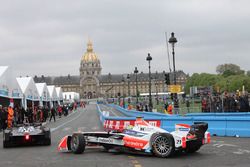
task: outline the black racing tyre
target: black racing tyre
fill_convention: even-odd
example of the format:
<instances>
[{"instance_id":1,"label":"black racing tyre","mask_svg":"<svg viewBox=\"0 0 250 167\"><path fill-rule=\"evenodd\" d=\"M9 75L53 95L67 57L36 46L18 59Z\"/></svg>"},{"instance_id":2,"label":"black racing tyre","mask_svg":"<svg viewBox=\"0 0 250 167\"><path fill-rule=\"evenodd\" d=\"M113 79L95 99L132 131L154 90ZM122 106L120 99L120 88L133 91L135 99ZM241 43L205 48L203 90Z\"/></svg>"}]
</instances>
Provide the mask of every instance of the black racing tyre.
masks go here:
<instances>
[{"instance_id":1,"label":"black racing tyre","mask_svg":"<svg viewBox=\"0 0 250 167\"><path fill-rule=\"evenodd\" d=\"M5 141L4 139L3 144L3 148L10 148L11 147L11 143L9 141Z\"/></svg>"},{"instance_id":2,"label":"black racing tyre","mask_svg":"<svg viewBox=\"0 0 250 167\"><path fill-rule=\"evenodd\" d=\"M80 154L84 152L86 143L85 140L84 135L80 134L73 134L71 140L70 145L72 152L76 154Z\"/></svg>"},{"instance_id":3,"label":"black racing tyre","mask_svg":"<svg viewBox=\"0 0 250 167\"><path fill-rule=\"evenodd\" d=\"M161 134L153 134L155 135L151 138L152 150L153 154L158 157L165 158L170 156L174 153L175 149L175 145L173 137L171 134L163 133L159 133Z\"/></svg>"},{"instance_id":4,"label":"black racing tyre","mask_svg":"<svg viewBox=\"0 0 250 167\"><path fill-rule=\"evenodd\" d=\"M187 148L185 150L186 153L193 153L199 150L202 145L202 142L200 141L194 141L196 142L189 143L187 144Z\"/></svg>"},{"instance_id":5,"label":"black racing tyre","mask_svg":"<svg viewBox=\"0 0 250 167\"><path fill-rule=\"evenodd\" d=\"M49 146L51 145L51 138L46 138L44 141L44 145Z\"/></svg>"}]
</instances>

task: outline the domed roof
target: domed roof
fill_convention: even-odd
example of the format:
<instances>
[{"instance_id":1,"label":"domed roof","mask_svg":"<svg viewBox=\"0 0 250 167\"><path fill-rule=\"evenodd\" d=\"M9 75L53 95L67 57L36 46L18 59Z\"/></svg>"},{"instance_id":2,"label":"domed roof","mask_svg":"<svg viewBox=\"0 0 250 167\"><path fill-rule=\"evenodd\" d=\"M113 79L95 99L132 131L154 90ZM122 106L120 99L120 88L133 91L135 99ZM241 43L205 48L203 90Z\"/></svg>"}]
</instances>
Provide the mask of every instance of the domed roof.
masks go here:
<instances>
[{"instance_id":1,"label":"domed roof","mask_svg":"<svg viewBox=\"0 0 250 167\"><path fill-rule=\"evenodd\" d=\"M91 43L90 39L87 44L87 52L83 53L85 54L83 55L81 60L85 62L98 62L99 60L97 56L93 51L92 41Z\"/></svg>"}]
</instances>

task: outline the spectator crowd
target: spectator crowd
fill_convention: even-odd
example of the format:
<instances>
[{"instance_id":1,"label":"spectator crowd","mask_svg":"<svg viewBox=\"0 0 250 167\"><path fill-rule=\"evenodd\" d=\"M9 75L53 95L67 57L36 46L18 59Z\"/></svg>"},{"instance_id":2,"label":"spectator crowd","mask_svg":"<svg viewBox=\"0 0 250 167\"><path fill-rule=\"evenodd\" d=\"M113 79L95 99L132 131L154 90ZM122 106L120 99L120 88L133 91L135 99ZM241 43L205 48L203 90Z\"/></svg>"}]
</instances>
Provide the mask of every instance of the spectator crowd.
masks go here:
<instances>
[{"instance_id":1,"label":"spectator crowd","mask_svg":"<svg viewBox=\"0 0 250 167\"><path fill-rule=\"evenodd\" d=\"M47 120L51 121L53 117L54 123L56 120L55 116L56 117L57 115L60 119L63 115L67 116L70 111L75 110L76 110L78 106L85 107L85 103L73 103L71 104L63 105L59 105L49 108L48 106L40 107L42 106L28 107L25 111L24 107L16 106L12 109L11 105L7 107L2 107L4 106L0 105L0 131L6 129L6 128L10 128L15 125L25 123L46 122Z\"/></svg>"},{"instance_id":2,"label":"spectator crowd","mask_svg":"<svg viewBox=\"0 0 250 167\"><path fill-rule=\"evenodd\" d=\"M211 96L203 97L201 103L202 112L249 112L250 109L249 104L249 100L248 95L245 95L239 96L235 94L230 95L226 94L223 98L223 96Z\"/></svg>"}]
</instances>

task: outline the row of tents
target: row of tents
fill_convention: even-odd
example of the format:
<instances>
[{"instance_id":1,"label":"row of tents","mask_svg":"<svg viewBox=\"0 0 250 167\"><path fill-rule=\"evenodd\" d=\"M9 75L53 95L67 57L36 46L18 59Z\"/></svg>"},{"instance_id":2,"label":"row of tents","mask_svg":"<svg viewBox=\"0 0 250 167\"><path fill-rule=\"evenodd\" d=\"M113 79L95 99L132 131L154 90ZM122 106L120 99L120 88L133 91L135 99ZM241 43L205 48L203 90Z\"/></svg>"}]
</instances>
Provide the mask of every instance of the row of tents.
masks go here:
<instances>
[{"instance_id":1,"label":"row of tents","mask_svg":"<svg viewBox=\"0 0 250 167\"><path fill-rule=\"evenodd\" d=\"M63 102L63 93L61 87L57 87L53 85L48 85L45 83L35 83L32 77L19 77L15 78L12 74L12 70L7 66L0 66L0 105L5 106L7 106L12 105L13 107L18 105L23 107L26 109L29 105L30 107L39 106L45 106L52 107L57 104L62 104Z\"/></svg>"}]
</instances>

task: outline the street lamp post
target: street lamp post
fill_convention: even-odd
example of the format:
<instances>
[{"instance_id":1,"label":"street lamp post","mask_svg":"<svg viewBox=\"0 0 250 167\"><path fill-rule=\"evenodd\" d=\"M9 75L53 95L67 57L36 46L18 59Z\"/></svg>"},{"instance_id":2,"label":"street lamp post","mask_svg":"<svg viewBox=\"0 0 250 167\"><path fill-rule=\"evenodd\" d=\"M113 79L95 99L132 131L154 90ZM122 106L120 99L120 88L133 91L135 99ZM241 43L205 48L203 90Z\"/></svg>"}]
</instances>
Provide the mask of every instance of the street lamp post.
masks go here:
<instances>
[{"instance_id":1,"label":"street lamp post","mask_svg":"<svg viewBox=\"0 0 250 167\"><path fill-rule=\"evenodd\" d=\"M138 70L136 66L134 71L136 78L136 102L138 105L138 93L139 95L138 88L138 79L137 81L138 77L137 79Z\"/></svg>"},{"instance_id":2,"label":"street lamp post","mask_svg":"<svg viewBox=\"0 0 250 167\"><path fill-rule=\"evenodd\" d=\"M156 95L156 100L158 106L159 104L158 91L158 73L156 70L155 77L155 81Z\"/></svg>"},{"instance_id":3,"label":"street lamp post","mask_svg":"<svg viewBox=\"0 0 250 167\"><path fill-rule=\"evenodd\" d=\"M125 95L126 97L124 88L125 82L125 81L126 80L122 79L123 89L123 108L125 108Z\"/></svg>"},{"instance_id":4,"label":"street lamp post","mask_svg":"<svg viewBox=\"0 0 250 167\"><path fill-rule=\"evenodd\" d=\"M175 63L175 50L174 52L175 43L177 43L177 39L175 37L173 32L172 32L168 42L172 45L172 49L173 61L173 71L174 81L174 85L176 85L176 78ZM177 93L174 93L174 106L175 108L179 108L178 102Z\"/></svg>"},{"instance_id":5,"label":"street lamp post","mask_svg":"<svg viewBox=\"0 0 250 167\"><path fill-rule=\"evenodd\" d=\"M130 98L130 76L131 75L127 74L128 87L128 95Z\"/></svg>"},{"instance_id":6,"label":"street lamp post","mask_svg":"<svg viewBox=\"0 0 250 167\"><path fill-rule=\"evenodd\" d=\"M148 53L148 55L146 59L148 61L149 65L149 111L152 111L153 105L152 104L151 89L151 70L150 61L152 60L152 56L151 58L150 53Z\"/></svg>"}]
</instances>

